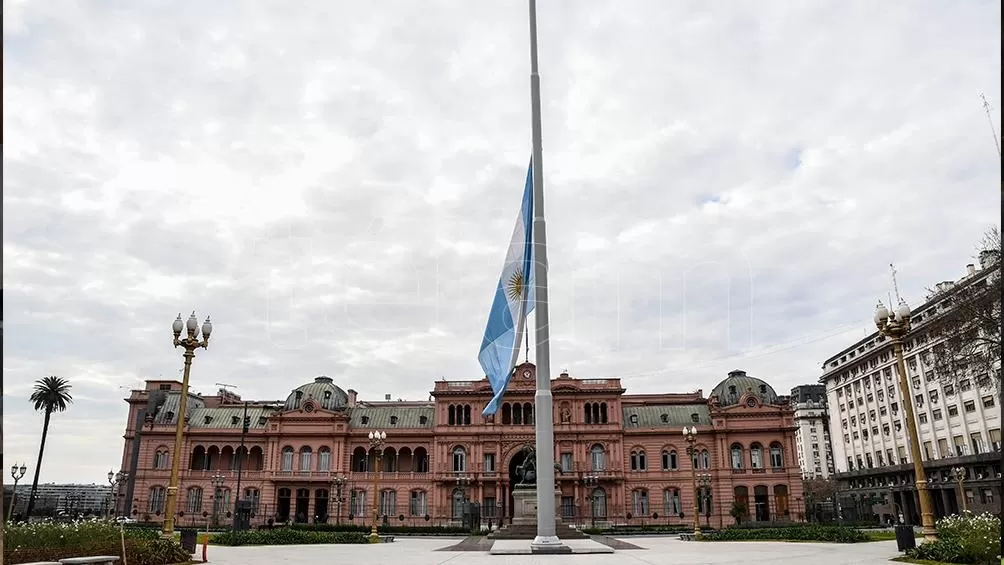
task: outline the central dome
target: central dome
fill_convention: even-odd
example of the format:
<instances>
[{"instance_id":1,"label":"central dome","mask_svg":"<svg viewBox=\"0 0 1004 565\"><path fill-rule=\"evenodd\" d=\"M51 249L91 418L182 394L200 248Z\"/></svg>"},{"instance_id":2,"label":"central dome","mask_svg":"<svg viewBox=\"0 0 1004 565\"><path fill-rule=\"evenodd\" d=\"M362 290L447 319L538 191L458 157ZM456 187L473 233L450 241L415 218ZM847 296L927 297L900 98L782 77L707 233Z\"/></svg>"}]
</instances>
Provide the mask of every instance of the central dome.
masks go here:
<instances>
[{"instance_id":1,"label":"central dome","mask_svg":"<svg viewBox=\"0 0 1004 565\"><path fill-rule=\"evenodd\" d=\"M729 373L727 378L720 382L711 392L711 396L717 396L719 400L719 406L723 407L738 404L744 394L750 393L759 398L761 404L770 405L779 403L778 395L771 386L759 378L748 376L744 370L734 370Z\"/></svg>"},{"instance_id":2,"label":"central dome","mask_svg":"<svg viewBox=\"0 0 1004 565\"><path fill-rule=\"evenodd\" d=\"M304 384L294 389L287 398L283 409L287 411L299 409L307 399L311 399L320 407L327 410L345 410L348 405L348 394L342 389L333 383L332 378L325 376L317 376L313 382Z\"/></svg>"}]
</instances>

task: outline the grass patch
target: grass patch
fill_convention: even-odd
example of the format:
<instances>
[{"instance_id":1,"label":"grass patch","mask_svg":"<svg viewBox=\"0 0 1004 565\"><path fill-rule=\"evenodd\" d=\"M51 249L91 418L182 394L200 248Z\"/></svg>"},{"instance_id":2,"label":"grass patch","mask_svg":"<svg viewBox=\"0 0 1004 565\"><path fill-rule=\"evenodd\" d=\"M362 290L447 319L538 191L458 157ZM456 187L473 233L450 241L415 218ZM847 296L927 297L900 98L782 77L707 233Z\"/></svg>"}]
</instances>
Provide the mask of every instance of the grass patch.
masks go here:
<instances>
[{"instance_id":1,"label":"grass patch","mask_svg":"<svg viewBox=\"0 0 1004 565\"><path fill-rule=\"evenodd\" d=\"M891 541L896 539L895 531L890 531L876 530L874 531L867 531L863 532L870 538L866 541ZM923 534L915 531L914 534L915 539L923 538Z\"/></svg>"},{"instance_id":2,"label":"grass patch","mask_svg":"<svg viewBox=\"0 0 1004 565\"><path fill-rule=\"evenodd\" d=\"M332 532L303 530L288 528L268 530L254 530L223 532L214 535L209 538L211 544L227 546L285 545L334 544L362 544L369 543L368 535L358 532Z\"/></svg>"}]
</instances>

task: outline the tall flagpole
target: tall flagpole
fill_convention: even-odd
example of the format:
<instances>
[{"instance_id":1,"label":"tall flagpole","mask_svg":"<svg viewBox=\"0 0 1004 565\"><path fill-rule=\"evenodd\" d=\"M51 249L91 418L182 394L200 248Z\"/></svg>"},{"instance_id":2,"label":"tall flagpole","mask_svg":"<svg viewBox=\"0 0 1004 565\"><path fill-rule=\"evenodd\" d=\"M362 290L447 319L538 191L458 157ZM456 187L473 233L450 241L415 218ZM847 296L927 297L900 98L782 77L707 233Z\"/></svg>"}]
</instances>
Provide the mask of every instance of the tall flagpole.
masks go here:
<instances>
[{"instance_id":1,"label":"tall flagpole","mask_svg":"<svg viewBox=\"0 0 1004 565\"><path fill-rule=\"evenodd\" d=\"M547 267L543 180L540 87L540 80L538 71L536 11L536 0L529 0L531 75L532 149L533 218L535 297L536 383L535 406L537 517L537 534L530 546L544 549L560 547L561 543L556 533L553 420L553 400L550 386Z\"/></svg>"}]
</instances>

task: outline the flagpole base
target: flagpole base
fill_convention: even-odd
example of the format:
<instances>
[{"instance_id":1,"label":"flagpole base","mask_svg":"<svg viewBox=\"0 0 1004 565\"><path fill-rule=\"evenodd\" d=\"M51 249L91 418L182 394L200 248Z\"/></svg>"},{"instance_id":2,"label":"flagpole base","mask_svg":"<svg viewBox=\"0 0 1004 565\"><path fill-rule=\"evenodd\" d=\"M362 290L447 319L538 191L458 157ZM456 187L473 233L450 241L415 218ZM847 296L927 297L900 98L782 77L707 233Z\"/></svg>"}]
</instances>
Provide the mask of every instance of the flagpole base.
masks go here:
<instances>
[{"instance_id":1,"label":"flagpole base","mask_svg":"<svg viewBox=\"0 0 1004 565\"><path fill-rule=\"evenodd\" d=\"M530 544L531 553L536 554L568 554L572 553L572 549L568 546L562 543L558 536L539 536L538 534Z\"/></svg>"}]
</instances>

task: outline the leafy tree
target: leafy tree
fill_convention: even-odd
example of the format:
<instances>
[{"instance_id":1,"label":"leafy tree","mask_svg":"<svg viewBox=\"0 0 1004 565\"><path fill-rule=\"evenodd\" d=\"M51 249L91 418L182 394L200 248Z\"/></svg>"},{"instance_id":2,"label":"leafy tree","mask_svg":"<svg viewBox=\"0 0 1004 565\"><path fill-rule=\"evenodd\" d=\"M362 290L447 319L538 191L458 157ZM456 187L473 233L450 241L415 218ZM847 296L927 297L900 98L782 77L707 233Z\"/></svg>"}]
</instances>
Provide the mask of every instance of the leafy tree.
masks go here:
<instances>
[{"instance_id":1,"label":"leafy tree","mask_svg":"<svg viewBox=\"0 0 1004 565\"><path fill-rule=\"evenodd\" d=\"M937 379L947 384L957 385L959 381L967 379L978 387L986 390L999 389L1001 382L1000 368L1001 352L1001 304L1002 282L1000 274L1000 262L1001 234L999 228L994 227L987 232L978 247L984 272L932 293L930 300L941 300L942 304L924 326L930 328L932 338L938 341L924 355L923 361L931 366Z\"/></svg>"},{"instance_id":2,"label":"leafy tree","mask_svg":"<svg viewBox=\"0 0 1004 565\"><path fill-rule=\"evenodd\" d=\"M36 498L40 471L51 417L52 413L66 411L73 398L68 390L72 387L65 379L55 376L49 376L36 381L30 398L35 410L44 412L44 421L40 446L28 503L25 515L27 520L31 517Z\"/></svg>"}]
</instances>

